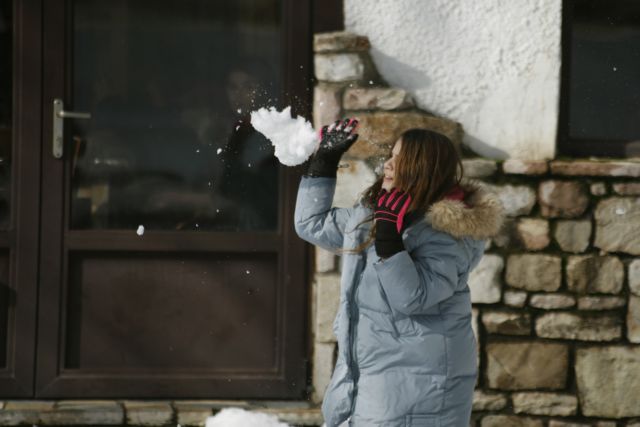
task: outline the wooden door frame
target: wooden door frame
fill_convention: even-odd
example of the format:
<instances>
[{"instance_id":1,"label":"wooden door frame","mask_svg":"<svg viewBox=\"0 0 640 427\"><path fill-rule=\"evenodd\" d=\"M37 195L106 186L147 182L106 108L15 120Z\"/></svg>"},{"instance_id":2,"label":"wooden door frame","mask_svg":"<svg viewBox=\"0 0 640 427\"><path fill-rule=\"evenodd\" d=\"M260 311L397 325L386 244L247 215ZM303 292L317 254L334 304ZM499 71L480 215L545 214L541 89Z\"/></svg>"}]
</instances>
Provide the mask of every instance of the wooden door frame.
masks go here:
<instances>
[{"instance_id":1,"label":"wooden door frame","mask_svg":"<svg viewBox=\"0 0 640 427\"><path fill-rule=\"evenodd\" d=\"M246 388L265 390L260 397L269 398L295 397L303 399L307 396L308 357L310 345L306 255L308 247L296 236L293 225L293 211L301 168L280 168L280 190L284 201L279 208L281 223L277 233L217 233L214 240L202 232L180 234L169 232L146 233L143 241L126 232L92 230L65 232L64 191L64 162L51 157L51 100L57 97L66 99L63 87L68 87L63 66L49 66L44 71L43 81L42 184L48 191L43 192L40 209L52 226L43 228L41 236L39 329L37 370L35 393L38 398L73 397L142 397L205 398L212 397L211 388L224 388L226 398L246 398ZM282 342L278 371L273 376L232 382L205 376L184 375L182 380L186 387L175 387L176 376L160 378L138 377L140 378L61 373L63 337L64 292L66 279L63 238L74 248L109 250L119 249L160 251L179 248L189 251L241 251L251 239L258 238L262 248L280 253L279 273L283 294L278 303L281 308L277 313ZM283 5L284 93L288 95L284 102L294 106L294 112L310 117L310 78L312 59L309 0L283 0ZM66 46L65 11L60 2L46 1L43 5L43 64L62 64ZM296 383L296 396L292 396L291 383Z\"/></svg>"},{"instance_id":2,"label":"wooden door frame","mask_svg":"<svg viewBox=\"0 0 640 427\"><path fill-rule=\"evenodd\" d=\"M10 261L9 286L9 304L7 328L7 363L5 369L0 371L0 397L29 397L33 394L34 367L36 340L37 282L40 179L41 101L41 43L40 0L13 0L13 107L11 181L10 223L7 231L0 232L0 245L9 252Z\"/></svg>"}]
</instances>

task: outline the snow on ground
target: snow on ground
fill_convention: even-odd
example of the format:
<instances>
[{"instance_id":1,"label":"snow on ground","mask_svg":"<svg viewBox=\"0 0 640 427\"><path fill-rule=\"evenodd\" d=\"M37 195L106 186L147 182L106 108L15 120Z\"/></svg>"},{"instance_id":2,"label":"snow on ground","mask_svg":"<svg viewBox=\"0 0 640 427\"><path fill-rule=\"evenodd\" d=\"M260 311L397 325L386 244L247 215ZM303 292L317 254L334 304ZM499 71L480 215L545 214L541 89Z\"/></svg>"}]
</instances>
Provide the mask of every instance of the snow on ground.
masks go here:
<instances>
[{"instance_id":1,"label":"snow on ground","mask_svg":"<svg viewBox=\"0 0 640 427\"><path fill-rule=\"evenodd\" d=\"M287 166L295 166L304 163L313 153L319 143L318 135L310 123L300 116L296 117L295 119L291 117L291 106L285 108L282 112L278 112L273 106L268 109L264 108L251 112L251 125L257 130L270 140L275 147L275 155L281 163Z\"/></svg>"},{"instance_id":2,"label":"snow on ground","mask_svg":"<svg viewBox=\"0 0 640 427\"><path fill-rule=\"evenodd\" d=\"M224 408L214 416L206 418L206 427L289 427L288 424L279 422L278 418L274 415L256 412L252 412L239 408Z\"/></svg>"}]
</instances>

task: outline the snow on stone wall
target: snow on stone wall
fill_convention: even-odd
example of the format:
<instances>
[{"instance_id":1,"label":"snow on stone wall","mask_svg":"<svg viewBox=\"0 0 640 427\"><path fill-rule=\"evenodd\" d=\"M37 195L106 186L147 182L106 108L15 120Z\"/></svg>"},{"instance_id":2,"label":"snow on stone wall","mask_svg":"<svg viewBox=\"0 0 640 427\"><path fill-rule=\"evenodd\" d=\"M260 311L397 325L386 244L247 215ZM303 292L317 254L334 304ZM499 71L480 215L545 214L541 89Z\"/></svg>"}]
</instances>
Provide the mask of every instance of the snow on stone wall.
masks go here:
<instances>
[{"instance_id":1,"label":"snow on stone wall","mask_svg":"<svg viewBox=\"0 0 640 427\"><path fill-rule=\"evenodd\" d=\"M561 0L467 0L454 2L447 0L345 0L345 30L369 37L372 46L371 55L381 75L393 86L408 90L414 97L418 107L460 122L465 130L465 143L481 155L497 158L547 159L554 157L559 104Z\"/></svg>"}]
</instances>

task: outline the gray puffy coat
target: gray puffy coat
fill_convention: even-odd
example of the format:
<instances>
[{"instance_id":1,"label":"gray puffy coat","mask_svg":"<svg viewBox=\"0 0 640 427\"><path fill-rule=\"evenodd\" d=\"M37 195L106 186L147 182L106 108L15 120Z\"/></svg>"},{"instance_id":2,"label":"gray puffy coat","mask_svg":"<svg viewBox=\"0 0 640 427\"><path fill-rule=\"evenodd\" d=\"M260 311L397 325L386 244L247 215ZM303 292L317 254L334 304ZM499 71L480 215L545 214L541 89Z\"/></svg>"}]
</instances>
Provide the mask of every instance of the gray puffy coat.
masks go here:
<instances>
[{"instance_id":1,"label":"gray puffy coat","mask_svg":"<svg viewBox=\"0 0 640 427\"><path fill-rule=\"evenodd\" d=\"M403 426L468 427L477 372L477 347L471 324L471 304L467 278L482 257L487 239L497 233L504 219L504 208L496 195L486 190L480 183L465 179L460 183L466 195L464 201L445 198L433 204L427 214L410 222L402 233L405 250L383 261L377 256L373 244L359 253L343 252L339 310L333 325L338 344L338 356L332 377L324 396L322 411L327 427L336 427L350 417L349 426ZM303 176L298 191L295 213L296 233L306 241L330 251L355 248L367 238L371 222L360 223L373 213L360 202L351 208L332 208L336 178Z\"/></svg>"}]
</instances>

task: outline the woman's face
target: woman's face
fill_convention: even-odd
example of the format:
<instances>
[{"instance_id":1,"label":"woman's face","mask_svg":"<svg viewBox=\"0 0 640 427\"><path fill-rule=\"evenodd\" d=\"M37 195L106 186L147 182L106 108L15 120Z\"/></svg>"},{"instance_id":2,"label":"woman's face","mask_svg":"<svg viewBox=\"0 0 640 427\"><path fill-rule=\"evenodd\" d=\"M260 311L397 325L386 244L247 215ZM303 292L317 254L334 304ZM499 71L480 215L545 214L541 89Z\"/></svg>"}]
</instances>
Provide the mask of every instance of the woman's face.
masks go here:
<instances>
[{"instance_id":1,"label":"woman's face","mask_svg":"<svg viewBox=\"0 0 640 427\"><path fill-rule=\"evenodd\" d=\"M392 154L390 158L386 161L385 161L383 169L384 173L384 179L382 184L382 188L388 191L394 187L394 180L396 168L396 161L401 149L402 142L401 139L398 139L395 144L392 150Z\"/></svg>"}]
</instances>

